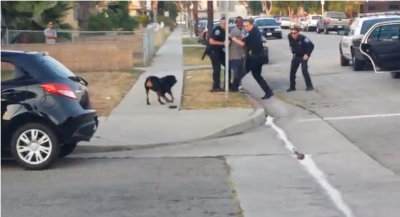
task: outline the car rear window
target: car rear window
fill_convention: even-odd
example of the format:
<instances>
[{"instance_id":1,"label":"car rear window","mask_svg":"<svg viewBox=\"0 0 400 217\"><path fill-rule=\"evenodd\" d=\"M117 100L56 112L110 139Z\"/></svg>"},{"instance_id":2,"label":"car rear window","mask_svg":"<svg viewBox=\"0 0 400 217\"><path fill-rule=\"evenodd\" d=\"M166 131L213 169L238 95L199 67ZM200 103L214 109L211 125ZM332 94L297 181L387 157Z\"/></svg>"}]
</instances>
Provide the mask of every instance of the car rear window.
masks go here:
<instances>
[{"instance_id":1,"label":"car rear window","mask_svg":"<svg viewBox=\"0 0 400 217\"><path fill-rule=\"evenodd\" d=\"M36 65L37 64L38 64L39 70L43 73L47 72L44 76L60 77L67 78L73 76L75 76L75 74L62 64L58 61L50 56L42 56L35 58Z\"/></svg>"},{"instance_id":2,"label":"car rear window","mask_svg":"<svg viewBox=\"0 0 400 217\"><path fill-rule=\"evenodd\" d=\"M310 19L314 20L318 20L322 18L321 16L312 16L312 18Z\"/></svg>"},{"instance_id":3,"label":"car rear window","mask_svg":"<svg viewBox=\"0 0 400 217\"><path fill-rule=\"evenodd\" d=\"M279 19L285 21L290 21L291 19L286 17L282 17L282 18Z\"/></svg>"},{"instance_id":4,"label":"car rear window","mask_svg":"<svg viewBox=\"0 0 400 217\"><path fill-rule=\"evenodd\" d=\"M346 15L344 13L338 12L328 12L327 15L327 17L332 18L344 18L342 19L346 18Z\"/></svg>"},{"instance_id":5,"label":"car rear window","mask_svg":"<svg viewBox=\"0 0 400 217\"><path fill-rule=\"evenodd\" d=\"M255 22L256 25L259 26L271 26L278 25L275 19L257 19Z\"/></svg>"},{"instance_id":6,"label":"car rear window","mask_svg":"<svg viewBox=\"0 0 400 217\"><path fill-rule=\"evenodd\" d=\"M360 32L360 34L364 34L374 25L378 23L383 22L395 20L399 20L400 18L400 17L391 17L389 18L390 17L386 18L378 19L367 20L363 22Z\"/></svg>"},{"instance_id":7,"label":"car rear window","mask_svg":"<svg viewBox=\"0 0 400 217\"><path fill-rule=\"evenodd\" d=\"M307 21L307 18L300 18L300 21Z\"/></svg>"}]
</instances>

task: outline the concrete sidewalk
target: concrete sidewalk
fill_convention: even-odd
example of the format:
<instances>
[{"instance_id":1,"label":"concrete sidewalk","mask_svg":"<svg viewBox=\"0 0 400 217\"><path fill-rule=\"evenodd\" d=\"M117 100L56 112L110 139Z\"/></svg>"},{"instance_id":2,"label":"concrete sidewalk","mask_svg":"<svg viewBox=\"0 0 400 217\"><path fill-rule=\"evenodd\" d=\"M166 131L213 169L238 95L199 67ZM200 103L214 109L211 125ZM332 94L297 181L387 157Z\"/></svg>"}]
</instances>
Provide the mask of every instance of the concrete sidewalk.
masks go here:
<instances>
[{"instance_id":1,"label":"concrete sidewalk","mask_svg":"<svg viewBox=\"0 0 400 217\"><path fill-rule=\"evenodd\" d=\"M112 112L108 118L103 118L94 139L88 143L80 143L81 146L85 146L90 150L98 149L102 151L121 149L123 150L189 142L204 139L221 137L240 133L262 125L265 121L264 109L260 106L256 109L224 108L214 110L200 111L191 111L176 109L169 109L167 105L160 105L155 94L150 92L150 99L151 105L146 105L146 96L144 86L144 82L147 76L152 75L158 76L175 75L178 81L172 91L175 97L174 104L180 107L183 87L184 70L194 67L183 67L182 38L181 28L177 28L169 37L164 44L158 51L150 68L143 68L147 71L145 71L117 107ZM199 66L199 68L203 68L207 66Z\"/></svg>"}]
</instances>

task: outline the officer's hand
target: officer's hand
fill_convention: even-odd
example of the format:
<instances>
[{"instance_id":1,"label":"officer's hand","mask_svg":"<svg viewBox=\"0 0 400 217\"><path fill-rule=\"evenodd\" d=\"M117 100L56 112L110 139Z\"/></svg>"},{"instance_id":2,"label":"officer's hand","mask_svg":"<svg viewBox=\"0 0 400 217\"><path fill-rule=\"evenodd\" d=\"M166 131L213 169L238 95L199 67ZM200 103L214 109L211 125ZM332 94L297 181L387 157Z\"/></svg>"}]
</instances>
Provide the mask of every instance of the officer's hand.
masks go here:
<instances>
[{"instance_id":1,"label":"officer's hand","mask_svg":"<svg viewBox=\"0 0 400 217\"><path fill-rule=\"evenodd\" d=\"M308 60L309 56L307 54L303 56L303 60Z\"/></svg>"}]
</instances>

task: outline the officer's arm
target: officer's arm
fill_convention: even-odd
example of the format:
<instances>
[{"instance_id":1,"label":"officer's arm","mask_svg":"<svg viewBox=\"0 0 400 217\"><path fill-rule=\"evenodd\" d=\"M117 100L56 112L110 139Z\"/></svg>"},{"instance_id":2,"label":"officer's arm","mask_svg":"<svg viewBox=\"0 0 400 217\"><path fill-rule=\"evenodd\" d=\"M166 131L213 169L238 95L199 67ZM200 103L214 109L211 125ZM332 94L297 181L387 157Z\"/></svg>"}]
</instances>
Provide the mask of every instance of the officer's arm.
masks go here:
<instances>
[{"instance_id":1,"label":"officer's arm","mask_svg":"<svg viewBox=\"0 0 400 217\"><path fill-rule=\"evenodd\" d=\"M306 52L307 56L309 56L310 58L312 51L313 53L314 47L314 46L313 42L306 37L305 37L304 41L306 45Z\"/></svg>"},{"instance_id":2,"label":"officer's arm","mask_svg":"<svg viewBox=\"0 0 400 217\"><path fill-rule=\"evenodd\" d=\"M293 38L292 38L290 33L289 32L288 39L289 44L292 54L295 54L294 49L293 51L292 42Z\"/></svg>"},{"instance_id":3,"label":"officer's arm","mask_svg":"<svg viewBox=\"0 0 400 217\"><path fill-rule=\"evenodd\" d=\"M217 41L217 35L221 34L219 30L218 29L214 29L209 40L209 43L212 45L225 45L225 43L223 42Z\"/></svg>"},{"instance_id":4,"label":"officer's arm","mask_svg":"<svg viewBox=\"0 0 400 217\"><path fill-rule=\"evenodd\" d=\"M252 37L251 38L251 33L248 34L248 35L241 40L235 37L232 38L232 40L236 43L241 46L244 46L249 44Z\"/></svg>"}]
</instances>

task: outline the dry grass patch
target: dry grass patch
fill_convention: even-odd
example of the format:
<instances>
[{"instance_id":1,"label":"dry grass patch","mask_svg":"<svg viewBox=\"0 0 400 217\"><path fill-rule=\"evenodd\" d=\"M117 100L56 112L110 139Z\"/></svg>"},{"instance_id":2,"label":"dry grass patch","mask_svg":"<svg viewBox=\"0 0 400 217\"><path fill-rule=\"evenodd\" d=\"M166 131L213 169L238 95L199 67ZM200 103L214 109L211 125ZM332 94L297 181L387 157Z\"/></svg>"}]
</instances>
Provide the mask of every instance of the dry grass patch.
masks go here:
<instances>
[{"instance_id":1,"label":"dry grass patch","mask_svg":"<svg viewBox=\"0 0 400 217\"><path fill-rule=\"evenodd\" d=\"M206 65L210 65L211 67L211 63L210 60L208 56L206 56L203 60L201 59L205 49L205 47L184 47L183 50L183 65L186 66Z\"/></svg>"},{"instance_id":2,"label":"dry grass patch","mask_svg":"<svg viewBox=\"0 0 400 217\"><path fill-rule=\"evenodd\" d=\"M196 38L182 38L182 44L199 44L198 41L198 39Z\"/></svg>"},{"instance_id":3,"label":"dry grass patch","mask_svg":"<svg viewBox=\"0 0 400 217\"><path fill-rule=\"evenodd\" d=\"M131 70L124 71L117 71L95 72L75 72L75 74L80 76L89 82L88 88L90 93L90 99L94 108L98 111L99 116L108 116L111 112L114 107L118 105L125 95L132 87L132 83L136 82L142 72L143 71Z\"/></svg>"},{"instance_id":4,"label":"dry grass patch","mask_svg":"<svg viewBox=\"0 0 400 217\"><path fill-rule=\"evenodd\" d=\"M226 102L224 92L215 92L211 93L210 90L212 86L212 70L208 69L202 70L196 70L186 71L185 74L182 102L181 109L192 110L215 109L227 107L246 108L252 108L252 105L248 101L246 96L242 94L238 93L229 93L228 101Z\"/></svg>"}]
</instances>

